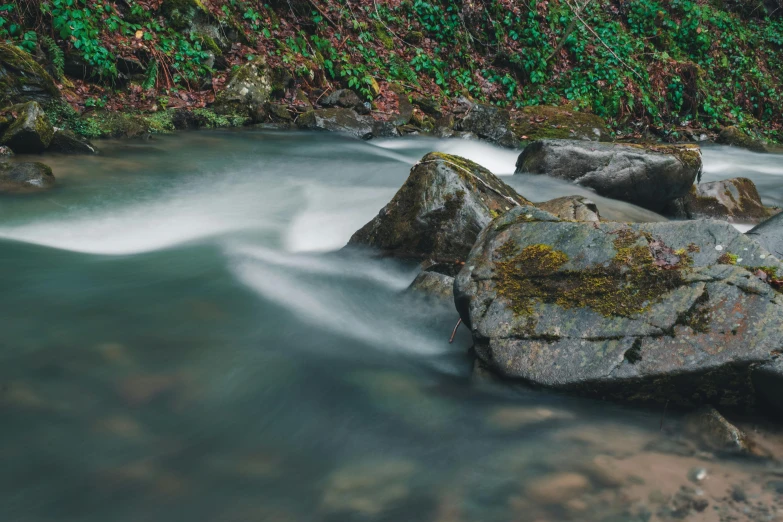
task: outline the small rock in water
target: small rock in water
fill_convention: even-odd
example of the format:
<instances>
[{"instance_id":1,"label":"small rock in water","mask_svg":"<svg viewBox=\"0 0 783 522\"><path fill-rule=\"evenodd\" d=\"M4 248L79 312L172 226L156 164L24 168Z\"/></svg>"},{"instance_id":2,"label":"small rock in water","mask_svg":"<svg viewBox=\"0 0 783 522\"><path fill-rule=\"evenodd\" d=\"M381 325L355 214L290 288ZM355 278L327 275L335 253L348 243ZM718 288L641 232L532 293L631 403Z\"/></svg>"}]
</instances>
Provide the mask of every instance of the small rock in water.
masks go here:
<instances>
[{"instance_id":1,"label":"small rock in water","mask_svg":"<svg viewBox=\"0 0 783 522\"><path fill-rule=\"evenodd\" d=\"M564 472L545 476L539 479L526 489L526 493L534 501L544 504L559 504L567 501L578 495L587 491L590 487L590 482L584 475L573 472Z\"/></svg>"},{"instance_id":2,"label":"small rock in water","mask_svg":"<svg viewBox=\"0 0 783 522\"><path fill-rule=\"evenodd\" d=\"M564 420L569 420L575 418L570 412L539 407L519 407L510 406L495 408L490 414L487 420L490 426L502 430L515 430L528 425L549 421Z\"/></svg>"},{"instance_id":3,"label":"small rock in water","mask_svg":"<svg viewBox=\"0 0 783 522\"><path fill-rule=\"evenodd\" d=\"M373 517L385 511L395 504L402 502L411 495L410 480L415 471L415 466L412 462L397 460L387 460L374 462L365 462L348 466L333 473L329 478L322 499L322 509L328 513L347 513L367 517Z\"/></svg>"},{"instance_id":4,"label":"small rock in water","mask_svg":"<svg viewBox=\"0 0 783 522\"><path fill-rule=\"evenodd\" d=\"M408 293L418 294L424 296L448 302L453 302L453 288L454 278L444 274L429 271L425 271L418 274L407 290Z\"/></svg>"},{"instance_id":5,"label":"small rock in water","mask_svg":"<svg viewBox=\"0 0 783 522\"><path fill-rule=\"evenodd\" d=\"M747 495L745 491L739 486L735 486L732 488L731 495L732 499L737 502L747 502Z\"/></svg>"},{"instance_id":6,"label":"small rock in water","mask_svg":"<svg viewBox=\"0 0 783 522\"><path fill-rule=\"evenodd\" d=\"M707 469L703 468L694 468L689 471L688 476L689 480L695 483L699 483L706 479L708 475Z\"/></svg>"},{"instance_id":7,"label":"small rock in water","mask_svg":"<svg viewBox=\"0 0 783 522\"><path fill-rule=\"evenodd\" d=\"M723 452L749 453L751 444L745 433L725 419L718 411L710 406L696 413L689 415L686 420L686 432L691 436L697 439L707 450Z\"/></svg>"}]
</instances>

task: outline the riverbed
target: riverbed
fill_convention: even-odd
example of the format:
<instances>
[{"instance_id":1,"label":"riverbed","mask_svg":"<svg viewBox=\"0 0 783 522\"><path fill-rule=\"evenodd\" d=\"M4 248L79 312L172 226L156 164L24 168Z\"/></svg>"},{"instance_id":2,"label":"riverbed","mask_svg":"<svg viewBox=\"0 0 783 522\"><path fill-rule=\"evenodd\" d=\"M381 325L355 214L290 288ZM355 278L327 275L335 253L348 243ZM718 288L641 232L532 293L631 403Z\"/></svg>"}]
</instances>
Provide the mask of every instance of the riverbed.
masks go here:
<instances>
[{"instance_id":1,"label":"riverbed","mask_svg":"<svg viewBox=\"0 0 783 522\"><path fill-rule=\"evenodd\" d=\"M59 181L55 190L40 195L4 197L0 209L1 330L0 371L0 521L215 521L318 521L457 522L663 520L676 518L677 503L694 501L688 520L775 520L783 515L783 472L770 461L707 456L680 434L678 413L630 408L539 391L472 381L469 337L464 329L449 343L457 312L403 292L417 274L415 265L339 251L354 231L371 219L402 185L412 165L431 149L461 155L484 165L533 202L577 193L591 196L605 220L658 221L666 218L632 205L595 196L585 189L540 176L512 176L518 152L472 141L412 138L363 142L332 134L264 131L182 133L145 142L104 142L97 157L47 157ZM704 182L745 175L755 182L766 205L783 205L783 156L757 154L726 147L704 147ZM783 449L783 435L773 426L759 439L771 453Z\"/></svg>"}]
</instances>

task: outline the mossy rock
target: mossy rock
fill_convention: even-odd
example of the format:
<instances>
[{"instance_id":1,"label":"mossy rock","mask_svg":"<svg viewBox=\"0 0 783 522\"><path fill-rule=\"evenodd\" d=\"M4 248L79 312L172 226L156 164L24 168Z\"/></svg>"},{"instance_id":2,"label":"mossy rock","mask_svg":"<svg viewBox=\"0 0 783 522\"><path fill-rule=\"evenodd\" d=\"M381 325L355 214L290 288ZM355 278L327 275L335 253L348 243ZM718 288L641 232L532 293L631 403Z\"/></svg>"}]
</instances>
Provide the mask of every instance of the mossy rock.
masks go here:
<instances>
[{"instance_id":1,"label":"mossy rock","mask_svg":"<svg viewBox=\"0 0 783 522\"><path fill-rule=\"evenodd\" d=\"M182 30L190 27L198 15L208 15L209 11L202 0L164 0L160 7L160 11L169 22L171 27L178 30Z\"/></svg>"},{"instance_id":2,"label":"mossy rock","mask_svg":"<svg viewBox=\"0 0 783 522\"><path fill-rule=\"evenodd\" d=\"M455 282L455 303L464 322L472 329L477 358L498 375L525 383L588 395L626 401L691 406L707 403L746 408L760 403L753 381L759 369L773 362L783 341L780 319L783 308L783 295L769 277L760 276L758 265L766 265L764 274L780 271L783 265L776 257L728 224L711 221L672 222L637 224L567 222L532 207L519 207L493 221L479 237ZM776 375L778 388L783 382L783 371Z\"/></svg>"},{"instance_id":3,"label":"mossy rock","mask_svg":"<svg viewBox=\"0 0 783 522\"><path fill-rule=\"evenodd\" d=\"M768 147L766 143L762 141L753 138L737 127L733 126L722 128L715 143L743 148L755 152L763 153L768 152Z\"/></svg>"},{"instance_id":4,"label":"mossy rock","mask_svg":"<svg viewBox=\"0 0 783 522\"><path fill-rule=\"evenodd\" d=\"M66 130L56 130L49 146L49 152L54 152L62 154L79 155L89 155L97 152L94 146L86 139L78 136L73 132Z\"/></svg>"},{"instance_id":5,"label":"mossy rock","mask_svg":"<svg viewBox=\"0 0 783 522\"><path fill-rule=\"evenodd\" d=\"M449 264L454 268L466 258L480 231L495 217L516 206L530 203L486 169L464 158L440 153L429 153L414 167L404 185L378 215L352 236L348 245L371 247L383 255Z\"/></svg>"},{"instance_id":6,"label":"mossy rock","mask_svg":"<svg viewBox=\"0 0 783 522\"><path fill-rule=\"evenodd\" d=\"M274 81L265 61L262 57L256 57L235 69L231 74L228 81L222 91L217 94L213 108L216 113L225 115L232 114L246 115L252 117L261 110L272 94Z\"/></svg>"},{"instance_id":7,"label":"mossy rock","mask_svg":"<svg viewBox=\"0 0 783 522\"><path fill-rule=\"evenodd\" d=\"M51 76L34 60L32 56L12 45L0 43L0 107L31 101L35 101L42 104L60 97L58 88Z\"/></svg>"},{"instance_id":8,"label":"mossy rock","mask_svg":"<svg viewBox=\"0 0 783 522\"><path fill-rule=\"evenodd\" d=\"M511 125L512 130L521 141L532 141L544 139L572 139L596 141L604 141L610 139L610 132L604 120L596 115L563 107L547 106L527 106L514 113Z\"/></svg>"},{"instance_id":9,"label":"mossy rock","mask_svg":"<svg viewBox=\"0 0 783 522\"><path fill-rule=\"evenodd\" d=\"M34 101L13 106L6 110L6 114L10 114L15 118L13 123L9 126L0 139L0 144L10 147L15 153L40 153L49 147L53 137L54 130L40 105Z\"/></svg>"}]
</instances>

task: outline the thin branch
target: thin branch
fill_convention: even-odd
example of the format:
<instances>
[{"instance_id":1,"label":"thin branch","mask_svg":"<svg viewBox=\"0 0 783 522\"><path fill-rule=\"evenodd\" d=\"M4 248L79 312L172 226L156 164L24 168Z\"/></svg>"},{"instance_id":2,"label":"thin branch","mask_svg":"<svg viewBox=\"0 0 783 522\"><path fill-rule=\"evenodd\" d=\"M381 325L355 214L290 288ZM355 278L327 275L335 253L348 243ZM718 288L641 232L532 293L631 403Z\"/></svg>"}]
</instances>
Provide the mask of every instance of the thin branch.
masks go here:
<instances>
[{"instance_id":1,"label":"thin branch","mask_svg":"<svg viewBox=\"0 0 783 522\"><path fill-rule=\"evenodd\" d=\"M451 336L449 340L449 344L452 344L455 338L457 331L459 327L462 323L462 318L460 318L454 328L452 332Z\"/></svg>"}]
</instances>

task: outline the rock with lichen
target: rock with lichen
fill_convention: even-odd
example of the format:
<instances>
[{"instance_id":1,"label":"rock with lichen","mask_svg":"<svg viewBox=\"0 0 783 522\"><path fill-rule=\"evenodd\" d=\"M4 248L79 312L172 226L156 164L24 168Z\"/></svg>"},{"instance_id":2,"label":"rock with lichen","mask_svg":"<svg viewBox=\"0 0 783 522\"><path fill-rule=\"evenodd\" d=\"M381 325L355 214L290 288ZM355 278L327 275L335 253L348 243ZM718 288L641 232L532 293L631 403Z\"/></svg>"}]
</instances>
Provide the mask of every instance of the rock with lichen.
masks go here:
<instances>
[{"instance_id":1,"label":"rock with lichen","mask_svg":"<svg viewBox=\"0 0 783 522\"><path fill-rule=\"evenodd\" d=\"M578 111L565 107L545 106L529 106L521 109L513 115L511 127L518 138L525 141L530 141L546 139L570 139L594 141L603 141L609 138L610 132L604 120L598 116L588 112Z\"/></svg>"},{"instance_id":2,"label":"rock with lichen","mask_svg":"<svg viewBox=\"0 0 783 522\"><path fill-rule=\"evenodd\" d=\"M353 109L339 108L327 108L308 111L297 118L296 123L299 128L311 130L325 130L334 132L338 132L362 139L371 139L375 134L376 123L371 117L357 114Z\"/></svg>"},{"instance_id":3,"label":"rock with lichen","mask_svg":"<svg viewBox=\"0 0 783 522\"><path fill-rule=\"evenodd\" d=\"M696 412L689 414L685 420L685 432L691 437L698 441L704 449L721 453L751 453L753 444L745 433L726 419L714 407L705 407Z\"/></svg>"},{"instance_id":4,"label":"rock with lichen","mask_svg":"<svg viewBox=\"0 0 783 522\"><path fill-rule=\"evenodd\" d=\"M572 140L540 140L529 144L517 159L516 174L543 174L570 181L592 189L602 196L629 202L645 208L658 211L664 208L672 201L686 195L702 170L701 150L696 145L648 145L600 143Z\"/></svg>"},{"instance_id":5,"label":"rock with lichen","mask_svg":"<svg viewBox=\"0 0 783 522\"><path fill-rule=\"evenodd\" d=\"M8 146L17 153L39 153L48 148L53 138L54 130L40 105L35 100L27 103L13 106L5 111L14 117L14 121L5 131L0 138L0 145Z\"/></svg>"},{"instance_id":6,"label":"rock with lichen","mask_svg":"<svg viewBox=\"0 0 783 522\"><path fill-rule=\"evenodd\" d=\"M404 185L380 213L351 237L349 245L362 245L374 248L384 255L446 264L455 267L465 260L481 230L495 217L518 205L530 204L526 200L486 169L473 162L457 156L434 152L426 155L412 169Z\"/></svg>"},{"instance_id":7,"label":"rock with lichen","mask_svg":"<svg viewBox=\"0 0 783 522\"><path fill-rule=\"evenodd\" d=\"M15 193L38 192L52 188L55 182L55 178L50 167L40 162L25 162L21 163L5 162L0 162L0 193Z\"/></svg>"},{"instance_id":8,"label":"rock with lichen","mask_svg":"<svg viewBox=\"0 0 783 522\"><path fill-rule=\"evenodd\" d=\"M746 233L746 234L763 247L780 258L783 258L783 213L779 213L758 225ZM781 277L783 277L783 273L780 273Z\"/></svg>"},{"instance_id":9,"label":"rock with lichen","mask_svg":"<svg viewBox=\"0 0 783 522\"><path fill-rule=\"evenodd\" d=\"M0 42L0 107L31 101L36 101L40 103L44 103L60 97L60 93L54 81L44 68L35 61L32 56L14 46Z\"/></svg>"},{"instance_id":10,"label":"rock with lichen","mask_svg":"<svg viewBox=\"0 0 783 522\"><path fill-rule=\"evenodd\" d=\"M687 405L708 403L748 407L758 399L754 385L760 367L774 362L783 344L783 297L770 276L783 268L781 261L727 223L700 221L632 224L567 222L532 206L519 207L494 220L479 237L455 283L455 305L472 332L477 356L485 367L502 376L529 384L620 400ZM779 390L783 383L783 369L768 368L764 377L772 380Z\"/></svg>"},{"instance_id":11,"label":"rock with lichen","mask_svg":"<svg viewBox=\"0 0 783 522\"><path fill-rule=\"evenodd\" d=\"M688 195L673 201L666 213L671 216L682 219L717 219L735 223L758 223L769 217L770 211L763 204L755 185L749 178L735 178L726 180L700 184L692 186Z\"/></svg>"},{"instance_id":12,"label":"rock with lichen","mask_svg":"<svg viewBox=\"0 0 783 522\"><path fill-rule=\"evenodd\" d=\"M248 116L260 122L265 115L264 105L270 98L273 88L273 80L271 72L263 58L258 56L234 70L225 86L216 97L213 108L217 114Z\"/></svg>"},{"instance_id":13,"label":"rock with lichen","mask_svg":"<svg viewBox=\"0 0 783 522\"><path fill-rule=\"evenodd\" d=\"M474 103L462 98L462 103L466 106L467 110L463 117L454 125L455 130L473 134L479 138L504 147L514 148L519 145L519 140L511 128L511 120L510 113L506 110L493 105Z\"/></svg>"},{"instance_id":14,"label":"rock with lichen","mask_svg":"<svg viewBox=\"0 0 783 522\"><path fill-rule=\"evenodd\" d=\"M369 114L370 110L369 105L364 102L355 92L349 89L340 89L333 92L321 100L320 104L324 107L328 108L337 107L353 109L360 114Z\"/></svg>"},{"instance_id":15,"label":"rock with lichen","mask_svg":"<svg viewBox=\"0 0 783 522\"><path fill-rule=\"evenodd\" d=\"M588 198L581 196L566 196L535 204L535 206L564 220L588 222L596 222L601 221L600 215L596 204Z\"/></svg>"}]
</instances>

